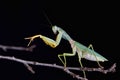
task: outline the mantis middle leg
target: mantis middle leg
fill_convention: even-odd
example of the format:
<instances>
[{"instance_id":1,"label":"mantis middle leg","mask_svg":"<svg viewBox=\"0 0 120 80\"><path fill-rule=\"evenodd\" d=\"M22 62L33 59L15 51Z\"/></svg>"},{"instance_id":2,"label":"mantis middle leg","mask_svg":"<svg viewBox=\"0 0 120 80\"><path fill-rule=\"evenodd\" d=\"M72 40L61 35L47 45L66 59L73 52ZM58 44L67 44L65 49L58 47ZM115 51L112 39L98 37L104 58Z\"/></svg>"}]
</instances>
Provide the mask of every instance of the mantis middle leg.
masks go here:
<instances>
[{"instance_id":1,"label":"mantis middle leg","mask_svg":"<svg viewBox=\"0 0 120 80\"><path fill-rule=\"evenodd\" d=\"M67 62L66 62L66 58L67 56L69 57L69 56L75 56L76 55L76 47L73 47L73 49L72 49L72 53L63 53L63 54L58 54L58 57L60 60L61 61L66 69ZM81 62L81 57L79 57L79 63L80 63L80 65L83 68L82 62ZM83 74L84 74L84 78L86 78L86 74L85 74L85 71L83 71ZM63 56L63 59L61 58ZM78 55L79 56L79 55ZM64 60L63 60L64 59Z\"/></svg>"},{"instance_id":2,"label":"mantis middle leg","mask_svg":"<svg viewBox=\"0 0 120 80\"><path fill-rule=\"evenodd\" d=\"M63 54L58 54L58 57L60 60L61 61L66 69L67 62L66 62L66 56L75 56L76 53L76 48L74 48L72 49L72 53L63 53ZM63 56L63 59L61 57ZM64 60L63 60L64 59Z\"/></svg>"}]
</instances>

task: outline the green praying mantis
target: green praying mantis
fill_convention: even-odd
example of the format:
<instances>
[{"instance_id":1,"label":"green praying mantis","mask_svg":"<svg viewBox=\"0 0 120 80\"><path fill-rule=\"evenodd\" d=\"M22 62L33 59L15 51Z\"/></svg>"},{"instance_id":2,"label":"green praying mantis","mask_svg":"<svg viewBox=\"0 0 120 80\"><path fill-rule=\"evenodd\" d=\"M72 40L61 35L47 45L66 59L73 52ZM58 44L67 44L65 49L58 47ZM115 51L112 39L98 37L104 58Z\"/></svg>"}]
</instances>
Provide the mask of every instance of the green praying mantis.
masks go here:
<instances>
[{"instance_id":1,"label":"green praying mantis","mask_svg":"<svg viewBox=\"0 0 120 80\"><path fill-rule=\"evenodd\" d=\"M41 38L45 43L46 44L52 47L53 48L57 47L59 45L62 38L68 41L71 46L72 50L72 53L68 53L58 54L58 57L66 69L67 64L66 57L78 55L78 60L80 64L80 65L83 69L83 66L81 60L82 58L92 61L96 61L99 67L102 68L103 68L100 64L99 62L109 61L107 59L95 51L94 50L92 44L91 44L87 47L71 38L63 29L55 25L56 26L52 26L52 30L54 34L57 34L56 40L50 39L52 38L49 38L40 34L38 35L33 35L35 36L24 38L26 39L30 39L29 44L28 42L28 47L32 41L36 38ZM86 78L86 74L84 70L83 71L84 78ZM62 57L64 58L61 58Z\"/></svg>"}]
</instances>

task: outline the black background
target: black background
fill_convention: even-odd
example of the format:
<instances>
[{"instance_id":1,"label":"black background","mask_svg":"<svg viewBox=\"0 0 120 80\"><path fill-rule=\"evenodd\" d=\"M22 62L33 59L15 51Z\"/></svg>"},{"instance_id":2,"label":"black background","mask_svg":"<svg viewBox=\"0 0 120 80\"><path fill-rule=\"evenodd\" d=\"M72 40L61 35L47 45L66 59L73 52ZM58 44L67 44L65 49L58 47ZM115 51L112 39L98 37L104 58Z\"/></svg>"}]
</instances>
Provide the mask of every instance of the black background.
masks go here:
<instances>
[{"instance_id":1,"label":"black background","mask_svg":"<svg viewBox=\"0 0 120 80\"><path fill-rule=\"evenodd\" d=\"M111 67L110 66L114 63L120 62L119 61L119 42L118 37L119 31L118 26L119 28L118 22L119 18L118 17L118 11L119 11L118 7L117 2L98 2L84 1L86 2L78 1L65 1L67 2L55 0L57 1L27 0L19 0L15 1L11 0L8 1L7 0L1 1L0 2L0 44L4 45L17 46L21 46L26 47L28 43L28 40L24 40L25 37L34 36L32 35L41 34L47 36L55 40L55 36L52 31L50 27L49 28L50 24L46 18L44 14L45 13L46 13L50 21L53 25L56 25L64 29L72 38L88 47L89 44L93 44L94 49L109 60L108 62L102 63L101 64L105 66L105 68ZM58 69L51 68L38 66L32 66L36 73L32 74L25 68L23 64L12 61L4 60L0 60L0 80L54 80L77 80L75 79L74 79L69 75L62 71ZM37 45L33 52L29 53L31 52L17 51L9 50L5 53L1 48L0 51L0 55L11 56L15 56L15 57L27 60L31 60L46 63L57 64L62 65L58 58L57 59L57 55L62 53L65 52L71 52L71 50L70 46L67 41L63 40L63 39L58 47L54 49L44 44L41 39L35 39L34 42L33 41L31 45L33 44ZM118 78L118 74L113 73L109 73L105 75L101 73L97 72L85 72L87 73L87 77L91 80L119 80ZM73 57L68 57L67 60L67 65L70 66L79 66L79 64L77 60L77 56ZM91 67L95 67L98 65L94 62L88 61L83 59L82 61L84 66ZM81 75L82 75L82 72L75 72L77 73ZM117 67L119 66L118 64ZM117 71L118 73L118 68Z\"/></svg>"}]
</instances>

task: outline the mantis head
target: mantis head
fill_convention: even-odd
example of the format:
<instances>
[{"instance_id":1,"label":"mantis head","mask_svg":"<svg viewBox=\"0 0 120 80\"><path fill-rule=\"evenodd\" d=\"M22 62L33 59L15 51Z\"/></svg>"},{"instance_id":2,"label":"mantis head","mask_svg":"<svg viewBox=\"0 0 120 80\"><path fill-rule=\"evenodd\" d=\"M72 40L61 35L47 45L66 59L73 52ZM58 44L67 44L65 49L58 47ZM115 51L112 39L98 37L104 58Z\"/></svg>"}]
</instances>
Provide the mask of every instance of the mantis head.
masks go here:
<instances>
[{"instance_id":1,"label":"mantis head","mask_svg":"<svg viewBox=\"0 0 120 80\"><path fill-rule=\"evenodd\" d=\"M55 26L52 26L52 30L54 34L56 34L58 30L58 28L55 24Z\"/></svg>"}]
</instances>

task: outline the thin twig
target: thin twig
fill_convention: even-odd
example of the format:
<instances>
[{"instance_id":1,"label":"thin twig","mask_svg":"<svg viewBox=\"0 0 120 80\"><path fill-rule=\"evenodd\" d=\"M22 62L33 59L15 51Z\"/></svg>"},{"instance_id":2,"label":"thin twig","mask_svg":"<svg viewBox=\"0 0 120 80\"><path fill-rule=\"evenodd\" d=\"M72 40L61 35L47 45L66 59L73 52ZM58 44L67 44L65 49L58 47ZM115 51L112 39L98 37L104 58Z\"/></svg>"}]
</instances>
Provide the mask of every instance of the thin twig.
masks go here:
<instances>
[{"instance_id":1,"label":"thin twig","mask_svg":"<svg viewBox=\"0 0 120 80\"><path fill-rule=\"evenodd\" d=\"M24 51L28 51L32 52L33 50L33 49L37 46L33 45L29 47L22 47L12 46L0 45L0 48L4 50L5 51L7 51L7 49L16 50Z\"/></svg>"},{"instance_id":2,"label":"thin twig","mask_svg":"<svg viewBox=\"0 0 120 80\"><path fill-rule=\"evenodd\" d=\"M78 75L77 75L70 71L70 70L83 71L83 70L86 71L96 71L101 72L107 74L105 73L111 72L115 72L116 64L115 62L110 68L109 68L105 70L106 69L98 68L90 68L84 67L86 68L71 67L67 67L65 68L62 66L54 64L42 63L41 63L34 61L30 61L24 60L17 58L13 57L5 56L0 55L0 59L5 59L14 61L19 62L25 64L28 70L33 72L34 74L34 72L30 66L28 65L36 65L41 66L52 67L64 70L65 72L73 76L73 77L78 79L79 80L88 80L85 78L81 77Z\"/></svg>"},{"instance_id":3,"label":"thin twig","mask_svg":"<svg viewBox=\"0 0 120 80\"><path fill-rule=\"evenodd\" d=\"M74 77L72 78L75 78L79 80L89 80L86 78L80 77L80 75L78 75L72 72L67 68L65 68L64 71L70 75Z\"/></svg>"},{"instance_id":4,"label":"thin twig","mask_svg":"<svg viewBox=\"0 0 120 80\"><path fill-rule=\"evenodd\" d=\"M25 63L23 63L27 68L30 72L34 74L35 72L30 65L29 65Z\"/></svg>"},{"instance_id":5,"label":"thin twig","mask_svg":"<svg viewBox=\"0 0 120 80\"><path fill-rule=\"evenodd\" d=\"M100 72L106 74L109 72L116 72L116 68L115 70L116 66L116 63L114 63L111 67L107 69L99 68L92 68L94 67L90 68L86 67L82 68L75 67L77 68L73 67L66 67L71 70L75 70L82 71L82 70L87 71L93 71Z\"/></svg>"}]
</instances>

